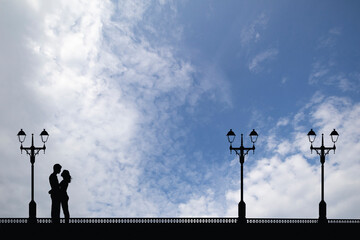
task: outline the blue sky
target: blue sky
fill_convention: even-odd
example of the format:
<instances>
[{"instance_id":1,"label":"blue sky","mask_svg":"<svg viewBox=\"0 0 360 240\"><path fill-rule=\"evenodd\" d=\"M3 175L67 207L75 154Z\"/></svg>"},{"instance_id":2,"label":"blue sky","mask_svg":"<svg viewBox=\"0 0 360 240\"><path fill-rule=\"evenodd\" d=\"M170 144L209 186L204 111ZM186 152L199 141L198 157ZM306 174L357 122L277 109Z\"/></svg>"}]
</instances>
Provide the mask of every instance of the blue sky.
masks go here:
<instances>
[{"instance_id":1,"label":"blue sky","mask_svg":"<svg viewBox=\"0 0 360 240\"><path fill-rule=\"evenodd\" d=\"M73 180L69 188L71 216L125 216L237 216L237 204L239 200L239 161L235 154L230 155L226 135L231 127L237 135L235 146L241 133L245 133L245 145L251 145L248 135L254 127L259 134L255 154L249 153L245 163L245 199L248 217L317 217L320 198L320 166L318 156L311 154L306 134L312 128L319 134L325 133L325 143L330 144L330 133L335 127L340 135L335 156L330 152L326 164L325 200L328 204L328 218L359 218L360 180L358 175L360 147L360 98L360 39L359 2L353 1L158 1L3 1L0 5L0 47L1 111L3 116L0 121L1 134L0 149L1 160L6 168L1 168L0 187L0 216L26 216L29 196L30 166L27 156L19 154L16 134L22 127L27 134L41 132L44 127L50 134L46 155L40 154L36 159L35 197L38 207L38 216L50 217L50 204L48 178L54 163L59 163L72 174Z\"/></svg>"}]
</instances>

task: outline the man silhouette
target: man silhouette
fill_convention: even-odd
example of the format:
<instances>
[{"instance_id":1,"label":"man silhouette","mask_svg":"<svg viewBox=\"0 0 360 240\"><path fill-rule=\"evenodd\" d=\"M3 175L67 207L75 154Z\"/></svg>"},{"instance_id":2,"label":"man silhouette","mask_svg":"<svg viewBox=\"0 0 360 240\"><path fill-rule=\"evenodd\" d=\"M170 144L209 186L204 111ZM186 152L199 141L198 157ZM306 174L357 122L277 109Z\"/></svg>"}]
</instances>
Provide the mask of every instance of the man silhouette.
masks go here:
<instances>
[{"instance_id":1,"label":"man silhouette","mask_svg":"<svg viewBox=\"0 0 360 240\"><path fill-rule=\"evenodd\" d=\"M59 186L59 182L57 176L61 171L61 167L62 168L60 164L55 164L53 167L53 173L49 176L49 180L51 188L52 189L48 192L51 196L52 201L51 210L51 214L52 222L55 223L59 223L60 221L60 205Z\"/></svg>"}]
</instances>

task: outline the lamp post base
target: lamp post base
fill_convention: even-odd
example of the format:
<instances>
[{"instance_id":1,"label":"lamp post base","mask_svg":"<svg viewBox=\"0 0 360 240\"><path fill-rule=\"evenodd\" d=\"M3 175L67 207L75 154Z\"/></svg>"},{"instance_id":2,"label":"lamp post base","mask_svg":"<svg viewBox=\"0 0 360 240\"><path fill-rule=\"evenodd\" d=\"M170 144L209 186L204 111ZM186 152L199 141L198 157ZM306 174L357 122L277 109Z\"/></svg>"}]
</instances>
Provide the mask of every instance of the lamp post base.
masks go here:
<instances>
[{"instance_id":1,"label":"lamp post base","mask_svg":"<svg viewBox=\"0 0 360 240\"><path fill-rule=\"evenodd\" d=\"M238 214L239 218L238 219L238 223L247 223L246 218L246 205L244 201L240 201L238 205Z\"/></svg>"},{"instance_id":2,"label":"lamp post base","mask_svg":"<svg viewBox=\"0 0 360 240\"><path fill-rule=\"evenodd\" d=\"M326 203L323 199L319 204L319 216L318 223L328 223L328 221L326 215Z\"/></svg>"},{"instance_id":3,"label":"lamp post base","mask_svg":"<svg viewBox=\"0 0 360 240\"><path fill-rule=\"evenodd\" d=\"M37 223L36 214L36 202L33 200L31 200L29 204L29 216L28 223Z\"/></svg>"}]
</instances>

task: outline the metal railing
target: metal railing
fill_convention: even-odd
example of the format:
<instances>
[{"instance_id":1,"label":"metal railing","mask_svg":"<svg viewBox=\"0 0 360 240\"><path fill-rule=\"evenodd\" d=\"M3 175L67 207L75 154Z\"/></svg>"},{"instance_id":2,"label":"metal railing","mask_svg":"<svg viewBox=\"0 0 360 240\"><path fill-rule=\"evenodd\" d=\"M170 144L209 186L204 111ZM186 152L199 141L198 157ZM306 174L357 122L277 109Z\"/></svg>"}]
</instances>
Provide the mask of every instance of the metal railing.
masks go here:
<instances>
[{"instance_id":1,"label":"metal railing","mask_svg":"<svg viewBox=\"0 0 360 240\"><path fill-rule=\"evenodd\" d=\"M238 222L238 218L207 218L202 218L70 218L68 223L75 224L235 224ZM252 224L311 224L318 223L318 219L312 218L247 218L247 223ZM0 218L0 224L17 224L28 223L28 218ZM328 219L328 223L332 224L351 223L360 223L360 219ZM37 218L37 223L51 223L51 218ZM65 223L65 219L60 219L60 223Z\"/></svg>"},{"instance_id":2,"label":"metal railing","mask_svg":"<svg viewBox=\"0 0 360 240\"><path fill-rule=\"evenodd\" d=\"M297 224L309 224L318 223L318 219L306 218L247 218L247 223L251 223L275 224L290 224L288 223ZM360 224L360 221L359 222Z\"/></svg>"}]
</instances>

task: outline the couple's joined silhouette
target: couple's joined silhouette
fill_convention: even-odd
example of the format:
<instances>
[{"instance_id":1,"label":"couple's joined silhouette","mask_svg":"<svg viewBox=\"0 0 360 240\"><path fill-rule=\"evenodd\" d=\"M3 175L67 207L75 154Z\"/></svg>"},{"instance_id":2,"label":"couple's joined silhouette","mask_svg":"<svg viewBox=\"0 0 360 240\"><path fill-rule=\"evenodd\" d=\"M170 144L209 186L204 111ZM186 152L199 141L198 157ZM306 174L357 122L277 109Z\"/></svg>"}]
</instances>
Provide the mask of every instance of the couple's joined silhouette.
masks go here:
<instances>
[{"instance_id":1,"label":"couple's joined silhouette","mask_svg":"<svg viewBox=\"0 0 360 240\"><path fill-rule=\"evenodd\" d=\"M53 173L49 176L49 180L51 188L52 189L48 192L51 196L52 203L51 208L51 214L52 222L55 223L59 223L60 221L60 206L62 207L65 219L65 223L69 223L70 213L69 215L68 203L69 197L67 193L68 184L71 182L71 178L70 174L68 170L63 170L61 174L63 178L63 180L59 183L57 176L61 171L62 166L59 164L55 164L53 167Z\"/></svg>"}]
</instances>

